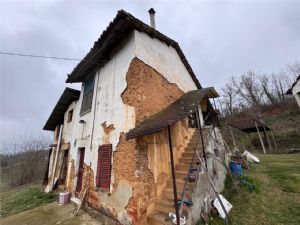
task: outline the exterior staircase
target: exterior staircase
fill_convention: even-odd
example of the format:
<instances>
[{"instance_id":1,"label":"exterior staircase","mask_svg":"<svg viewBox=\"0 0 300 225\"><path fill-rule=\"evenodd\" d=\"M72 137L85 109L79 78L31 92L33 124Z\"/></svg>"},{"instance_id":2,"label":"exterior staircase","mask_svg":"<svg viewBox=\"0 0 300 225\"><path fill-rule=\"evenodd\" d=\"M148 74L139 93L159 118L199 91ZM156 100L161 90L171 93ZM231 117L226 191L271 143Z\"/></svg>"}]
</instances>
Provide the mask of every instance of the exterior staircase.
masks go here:
<instances>
[{"instance_id":1,"label":"exterior staircase","mask_svg":"<svg viewBox=\"0 0 300 225\"><path fill-rule=\"evenodd\" d=\"M154 209L153 213L150 214L147 219L149 225L166 225L173 224L168 215L171 212L175 213L174 199L173 188L173 183L171 175L167 182L167 186L163 189L162 193L155 202ZM202 144L200 136L198 131L195 131L184 150L184 151L179 159L179 161L175 166L175 170L177 193L177 197L180 201L186 178L188 176L188 172L190 164L193 158L194 148L197 146L197 151L202 153ZM187 195L193 191L195 182L187 182L186 187L186 193ZM206 142L207 130L203 128L203 136L204 142ZM195 155L193 164L198 168L197 163L199 164L199 161ZM206 144L203 145L206 147ZM197 145L198 141L198 147ZM183 212L184 215L184 209Z\"/></svg>"}]
</instances>

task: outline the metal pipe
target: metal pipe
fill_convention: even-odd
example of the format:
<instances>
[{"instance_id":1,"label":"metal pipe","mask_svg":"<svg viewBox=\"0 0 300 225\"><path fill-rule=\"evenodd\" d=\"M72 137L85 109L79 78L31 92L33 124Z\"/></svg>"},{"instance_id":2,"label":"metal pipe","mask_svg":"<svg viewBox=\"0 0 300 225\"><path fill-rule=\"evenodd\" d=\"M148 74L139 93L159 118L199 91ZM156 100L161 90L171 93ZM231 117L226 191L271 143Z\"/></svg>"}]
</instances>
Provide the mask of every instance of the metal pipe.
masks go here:
<instances>
[{"instance_id":1,"label":"metal pipe","mask_svg":"<svg viewBox=\"0 0 300 225\"><path fill-rule=\"evenodd\" d=\"M176 213L176 219L177 225L180 225L180 219L178 207L177 202L177 190L176 183L175 170L173 154L173 150L171 134L171 129L169 124L168 128L168 132L169 148L170 152L171 168L173 184L174 202L175 209Z\"/></svg>"}]
</instances>

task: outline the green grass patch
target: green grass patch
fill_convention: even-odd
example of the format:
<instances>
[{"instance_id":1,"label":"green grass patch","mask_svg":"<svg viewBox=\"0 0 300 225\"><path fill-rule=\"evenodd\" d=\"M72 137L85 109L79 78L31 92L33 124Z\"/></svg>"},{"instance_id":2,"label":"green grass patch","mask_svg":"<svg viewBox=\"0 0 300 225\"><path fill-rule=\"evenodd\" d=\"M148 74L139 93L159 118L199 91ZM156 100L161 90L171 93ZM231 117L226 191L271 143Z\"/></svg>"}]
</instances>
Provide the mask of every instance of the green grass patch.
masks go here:
<instances>
[{"instance_id":1,"label":"green grass patch","mask_svg":"<svg viewBox=\"0 0 300 225\"><path fill-rule=\"evenodd\" d=\"M237 193L229 189L232 187L228 181L222 194L229 200L233 207L229 214L231 220L233 225L259 225L296 224L300 224L300 154L282 154L280 155L257 155L262 162L259 164L252 165L249 171L245 173L247 181L252 184L255 183L257 190L253 191L248 189L248 185L243 186ZM214 225L218 225L225 224L223 220L217 217L213 217L209 224Z\"/></svg>"},{"instance_id":2,"label":"green grass patch","mask_svg":"<svg viewBox=\"0 0 300 225\"><path fill-rule=\"evenodd\" d=\"M2 193L1 194L1 218L14 214L30 209L34 208L41 205L55 201L57 199L57 195L53 193L46 193L41 190L41 186L26 186L25 189L18 188L18 189L13 191Z\"/></svg>"}]
</instances>

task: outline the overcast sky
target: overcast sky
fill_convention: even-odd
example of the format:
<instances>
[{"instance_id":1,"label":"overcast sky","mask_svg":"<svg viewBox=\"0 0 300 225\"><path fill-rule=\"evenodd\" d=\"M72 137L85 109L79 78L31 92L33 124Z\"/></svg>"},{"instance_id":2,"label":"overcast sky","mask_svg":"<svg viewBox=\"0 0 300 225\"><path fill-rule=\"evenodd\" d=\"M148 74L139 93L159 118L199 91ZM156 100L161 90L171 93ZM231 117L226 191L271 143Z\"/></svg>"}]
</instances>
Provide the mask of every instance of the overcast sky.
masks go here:
<instances>
[{"instance_id":1,"label":"overcast sky","mask_svg":"<svg viewBox=\"0 0 300 225\"><path fill-rule=\"evenodd\" d=\"M149 23L148 9L152 7L156 10L156 22L158 30L177 41L180 45L198 78L203 86L214 86L218 89L224 84L229 76L236 75L251 69L263 72L275 72L285 69L286 65L300 60L300 1L174 1L141 1L48 1L44 0L36 1L27 1L0 0L0 17L1 21L0 30L0 51L61 57L82 58L115 16L118 9L124 9L144 22ZM63 90L66 86L78 88L80 86L65 84L66 77L78 62L68 61L37 59L0 55L1 77L1 95L0 142L16 137L27 132L39 133L42 128Z\"/></svg>"}]
</instances>

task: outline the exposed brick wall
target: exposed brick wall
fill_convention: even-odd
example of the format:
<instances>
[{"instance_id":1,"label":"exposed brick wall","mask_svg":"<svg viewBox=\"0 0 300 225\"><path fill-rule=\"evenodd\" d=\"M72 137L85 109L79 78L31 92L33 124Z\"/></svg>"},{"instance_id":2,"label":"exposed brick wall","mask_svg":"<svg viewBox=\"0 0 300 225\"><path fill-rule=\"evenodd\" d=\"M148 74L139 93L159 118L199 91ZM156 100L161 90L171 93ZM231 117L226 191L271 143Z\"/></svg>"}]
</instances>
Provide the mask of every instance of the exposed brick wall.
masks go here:
<instances>
[{"instance_id":1,"label":"exposed brick wall","mask_svg":"<svg viewBox=\"0 0 300 225\"><path fill-rule=\"evenodd\" d=\"M147 209L157 195L157 187L152 173L148 167L148 160L147 155L148 143L141 138L125 141L125 134L122 134L116 150L113 155L113 166L114 182L113 187L116 188L120 179L126 179L132 184L133 190L133 195L128 204L126 209L134 224L146 224L147 215ZM138 123L143 121L145 117L149 116L159 111L183 95L183 91L179 89L177 85L169 83L164 77L155 70L144 63L140 59L134 58L131 63L127 75L127 87L121 96L125 104L135 107L136 117L136 122Z\"/></svg>"},{"instance_id":2,"label":"exposed brick wall","mask_svg":"<svg viewBox=\"0 0 300 225\"><path fill-rule=\"evenodd\" d=\"M126 208L128 214L131 218L133 224L147 224L147 209L157 195L157 184L155 183L153 174L148 167L148 156L147 158L148 145L147 138L141 138L130 140L126 140L124 134L120 134L119 142L113 154L113 158L112 173L114 177L113 184L113 195L118 186L120 179L128 180L132 186L133 192ZM149 116L159 111L183 95L183 91L179 89L177 85L170 83L160 74L155 70L144 63L140 59L134 58L131 63L126 77L127 81L127 87L121 96L124 103L131 106L135 107L136 117L136 122L138 123L143 121L145 117ZM83 185L83 189L89 185L88 202L89 206L101 210L103 206L101 203L100 195L94 186L94 174L88 165L84 165ZM68 190L72 190L75 173L75 167L73 159L72 161L70 180L68 186ZM113 125L107 126L106 124L102 124L105 133L109 136L110 131L114 129ZM160 181L165 180L167 175L164 173L164 177L160 177ZM116 216L115 212L111 211L112 215ZM106 208L110 211L112 209Z\"/></svg>"},{"instance_id":3,"label":"exposed brick wall","mask_svg":"<svg viewBox=\"0 0 300 225\"><path fill-rule=\"evenodd\" d=\"M122 99L125 104L135 107L136 114L136 118L137 122L141 122L145 117L157 112L164 108L171 103L183 95L185 93L179 89L177 85L173 83L169 83L164 77L155 70L141 61L137 58L132 60L128 71L126 79L127 79L127 86L126 90L122 94Z\"/></svg>"}]
</instances>

